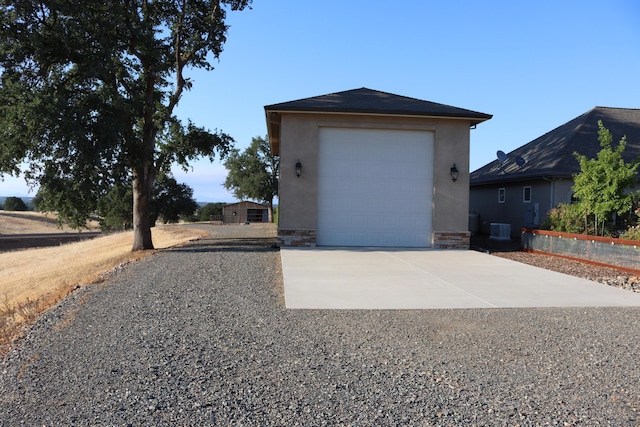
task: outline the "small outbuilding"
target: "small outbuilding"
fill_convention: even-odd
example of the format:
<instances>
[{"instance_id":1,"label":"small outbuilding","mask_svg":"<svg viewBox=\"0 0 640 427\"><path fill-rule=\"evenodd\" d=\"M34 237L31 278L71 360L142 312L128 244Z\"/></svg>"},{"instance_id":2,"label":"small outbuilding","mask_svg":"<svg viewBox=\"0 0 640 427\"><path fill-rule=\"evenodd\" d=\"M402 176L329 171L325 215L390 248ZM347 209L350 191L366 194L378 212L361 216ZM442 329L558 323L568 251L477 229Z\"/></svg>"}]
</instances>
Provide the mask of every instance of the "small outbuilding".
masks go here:
<instances>
[{"instance_id":1,"label":"small outbuilding","mask_svg":"<svg viewBox=\"0 0 640 427\"><path fill-rule=\"evenodd\" d=\"M249 201L243 201L235 203L228 204L223 207L223 223L227 223L266 222L271 222L271 210L269 206Z\"/></svg>"},{"instance_id":2,"label":"small outbuilding","mask_svg":"<svg viewBox=\"0 0 640 427\"><path fill-rule=\"evenodd\" d=\"M468 230L470 129L493 116L483 113L365 88L352 90L265 106L268 134L272 152L280 157L278 242L282 246L355 246L468 248L470 234Z\"/></svg>"}]
</instances>

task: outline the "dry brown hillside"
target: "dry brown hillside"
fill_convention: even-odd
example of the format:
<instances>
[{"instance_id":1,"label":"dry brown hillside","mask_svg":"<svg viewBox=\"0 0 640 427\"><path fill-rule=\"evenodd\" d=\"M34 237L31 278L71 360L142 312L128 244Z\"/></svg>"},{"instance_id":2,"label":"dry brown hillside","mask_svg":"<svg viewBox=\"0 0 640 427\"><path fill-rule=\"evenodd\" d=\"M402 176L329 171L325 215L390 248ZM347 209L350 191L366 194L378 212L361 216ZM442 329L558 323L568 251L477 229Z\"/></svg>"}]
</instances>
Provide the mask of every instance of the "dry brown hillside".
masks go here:
<instances>
[{"instance_id":1,"label":"dry brown hillside","mask_svg":"<svg viewBox=\"0 0 640 427\"><path fill-rule=\"evenodd\" d=\"M75 233L79 232L68 227L59 228L57 221L57 215L53 213L6 211L0 210L0 234L33 234L56 233ZM90 231L100 231L98 223L94 221L88 225Z\"/></svg>"}]
</instances>

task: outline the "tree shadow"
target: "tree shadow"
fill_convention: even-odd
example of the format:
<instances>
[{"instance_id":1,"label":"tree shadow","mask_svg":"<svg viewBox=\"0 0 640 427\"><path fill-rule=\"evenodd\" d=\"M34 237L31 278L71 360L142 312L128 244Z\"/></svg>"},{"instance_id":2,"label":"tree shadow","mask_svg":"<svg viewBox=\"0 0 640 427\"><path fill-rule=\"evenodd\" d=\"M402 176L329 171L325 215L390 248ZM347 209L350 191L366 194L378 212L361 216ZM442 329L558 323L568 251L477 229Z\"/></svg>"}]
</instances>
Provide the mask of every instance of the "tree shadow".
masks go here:
<instances>
[{"instance_id":1,"label":"tree shadow","mask_svg":"<svg viewBox=\"0 0 640 427\"><path fill-rule=\"evenodd\" d=\"M2 216L10 217L20 219L26 219L32 221L36 221L54 225L58 225L58 221L54 218L50 218L45 216L31 215L20 213L16 211L2 211Z\"/></svg>"},{"instance_id":2,"label":"tree shadow","mask_svg":"<svg viewBox=\"0 0 640 427\"><path fill-rule=\"evenodd\" d=\"M183 246L165 249L167 251L181 253L196 253L219 252L265 252L280 251L276 244L276 237L255 238L204 238L187 244Z\"/></svg>"}]
</instances>

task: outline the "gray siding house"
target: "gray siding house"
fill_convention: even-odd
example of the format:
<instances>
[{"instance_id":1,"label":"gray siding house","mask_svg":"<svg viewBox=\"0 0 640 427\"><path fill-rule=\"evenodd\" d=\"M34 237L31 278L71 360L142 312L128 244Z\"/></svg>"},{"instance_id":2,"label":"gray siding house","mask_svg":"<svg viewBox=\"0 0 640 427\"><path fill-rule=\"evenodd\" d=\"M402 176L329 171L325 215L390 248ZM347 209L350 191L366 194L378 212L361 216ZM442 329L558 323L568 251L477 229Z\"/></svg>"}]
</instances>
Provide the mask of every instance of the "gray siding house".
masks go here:
<instances>
[{"instance_id":1,"label":"gray siding house","mask_svg":"<svg viewBox=\"0 0 640 427\"><path fill-rule=\"evenodd\" d=\"M546 217L549 210L561 203L570 203L572 199L573 175L581 171L574 155L575 151L592 159L601 149L598 137L598 120L602 121L603 125L612 133L614 146L618 144L621 138L626 135L627 145L624 155L626 163L640 157L640 109L596 107L509 153L500 153L496 160L472 172L470 176L470 212L477 215L470 215L470 229L489 234L491 223L509 224L511 237L519 236L521 227L539 227Z\"/></svg>"}]
</instances>

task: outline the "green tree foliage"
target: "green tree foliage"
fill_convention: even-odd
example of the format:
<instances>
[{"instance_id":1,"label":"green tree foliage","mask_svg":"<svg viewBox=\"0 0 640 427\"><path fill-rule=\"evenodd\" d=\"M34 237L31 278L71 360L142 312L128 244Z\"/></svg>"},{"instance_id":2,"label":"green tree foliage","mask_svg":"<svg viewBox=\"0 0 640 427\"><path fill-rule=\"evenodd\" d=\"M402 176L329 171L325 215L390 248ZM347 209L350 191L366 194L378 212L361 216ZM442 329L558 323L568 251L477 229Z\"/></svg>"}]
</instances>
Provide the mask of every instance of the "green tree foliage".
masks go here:
<instances>
[{"instance_id":1,"label":"green tree foliage","mask_svg":"<svg viewBox=\"0 0 640 427\"><path fill-rule=\"evenodd\" d=\"M604 224L611 219L613 214L624 214L630 211L637 194L629 191L637 185L637 176L638 162L626 163L622 157L626 146L626 136L621 139L617 147L612 147L613 137L600 120L598 124L599 128L598 135L602 149L597 153L597 157L589 159L585 156L578 153L574 154L580 165L581 172L574 176L574 195L579 202L580 208L584 215L585 223L592 222L595 234L605 234ZM585 229L589 229L589 225L585 224Z\"/></svg>"},{"instance_id":2,"label":"green tree foliage","mask_svg":"<svg viewBox=\"0 0 640 427\"><path fill-rule=\"evenodd\" d=\"M279 165L279 158L271 154L268 138L254 137L251 144L242 154L236 149L232 150L224 164L229 171L224 184L225 188L232 191L235 197L240 200L250 200L267 203L271 208L278 191Z\"/></svg>"},{"instance_id":3,"label":"green tree foliage","mask_svg":"<svg viewBox=\"0 0 640 427\"><path fill-rule=\"evenodd\" d=\"M193 189L187 185L177 183L173 177L165 175L158 181L154 187L154 196L151 208L151 224L154 224L160 217L163 223L177 223L180 219L187 220L191 220L197 208L197 204L193 197Z\"/></svg>"},{"instance_id":4,"label":"green tree foliage","mask_svg":"<svg viewBox=\"0 0 640 427\"><path fill-rule=\"evenodd\" d=\"M97 212L100 218L99 222L101 229L105 232L129 230L133 228L133 208L132 203L133 191L131 185L121 184L116 184L106 195L98 200L97 207Z\"/></svg>"},{"instance_id":5,"label":"green tree foliage","mask_svg":"<svg viewBox=\"0 0 640 427\"><path fill-rule=\"evenodd\" d=\"M56 185L42 185L39 189L35 199L36 201L37 210L41 212L57 212L57 217L58 225L66 224L72 228L77 229L86 228L87 221L96 208L95 202L84 194L79 192L68 191L63 185L63 181L57 181ZM72 189L74 185L70 180L68 183Z\"/></svg>"},{"instance_id":6,"label":"green tree foliage","mask_svg":"<svg viewBox=\"0 0 640 427\"><path fill-rule=\"evenodd\" d=\"M226 203L208 203L202 207L198 211L198 219L201 221L209 221L212 216L219 216L223 214L223 209Z\"/></svg>"},{"instance_id":7,"label":"green tree foliage","mask_svg":"<svg viewBox=\"0 0 640 427\"><path fill-rule=\"evenodd\" d=\"M559 232L581 234L590 232L586 230L585 215L582 204L560 204L548 212L545 222L542 226L543 229L547 229Z\"/></svg>"},{"instance_id":8,"label":"green tree foliage","mask_svg":"<svg viewBox=\"0 0 640 427\"><path fill-rule=\"evenodd\" d=\"M12 196L6 198L3 204L3 210L8 211L26 211L28 210L27 206L21 198Z\"/></svg>"},{"instance_id":9,"label":"green tree foliage","mask_svg":"<svg viewBox=\"0 0 640 427\"><path fill-rule=\"evenodd\" d=\"M73 226L82 226L97 207L97 202L117 184L132 183L134 241L132 250L152 249L150 207L154 180L175 162L187 170L190 162L199 157L224 157L232 146L233 139L220 131L210 132L191 123L184 125L174 116L174 110L185 90L189 90L193 83L184 72L193 69L211 70L223 49L228 28L225 22L227 9L241 10L249 6L252 0L176 0L99 2L80 0L0 0L0 174L18 175L24 162L28 165L24 175L28 181L44 189L48 205L58 211L64 221Z\"/></svg>"},{"instance_id":10,"label":"green tree foliage","mask_svg":"<svg viewBox=\"0 0 640 427\"><path fill-rule=\"evenodd\" d=\"M153 226L159 218L165 223L175 223L182 219L190 219L198 206L193 198L193 189L185 184L179 184L172 176L164 175L154 183L152 202L150 208L150 222ZM131 201L133 194L132 187L128 185L116 185L102 198L98 202L98 208L97 212L100 217L100 226L103 231L118 231L131 229L133 222L133 213Z\"/></svg>"},{"instance_id":11,"label":"green tree foliage","mask_svg":"<svg viewBox=\"0 0 640 427\"><path fill-rule=\"evenodd\" d=\"M38 212L42 211L40 205L42 201L42 196L39 192L37 193L36 193L35 197L33 197L31 201L31 205L32 205L34 210Z\"/></svg>"}]
</instances>

